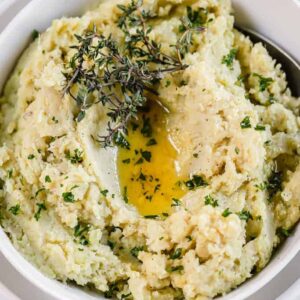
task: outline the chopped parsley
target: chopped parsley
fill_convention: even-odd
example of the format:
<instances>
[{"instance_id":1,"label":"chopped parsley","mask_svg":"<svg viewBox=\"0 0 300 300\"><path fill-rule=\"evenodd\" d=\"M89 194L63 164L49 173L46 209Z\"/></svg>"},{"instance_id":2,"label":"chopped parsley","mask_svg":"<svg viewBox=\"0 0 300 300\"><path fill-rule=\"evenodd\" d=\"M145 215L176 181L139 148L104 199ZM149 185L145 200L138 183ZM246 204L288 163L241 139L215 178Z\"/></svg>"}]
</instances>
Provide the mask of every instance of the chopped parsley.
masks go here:
<instances>
[{"instance_id":1,"label":"chopped parsley","mask_svg":"<svg viewBox=\"0 0 300 300\"><path fill-rule=\"evenodd\" d=\"M35 155L33 154L29 154L27 158L30 160L34 159L35 157Z\"/></svg>"},{"instance_id":2,"label":"chopped parsley","mask_svg":"<svg viewBox=\"0 0 300 300\"><path fill-rule=\"evenodd\" d=\"M236 49L231 49L229 53L227 55L223 56L222 60L222 64L224 64L232 70L233 68L233 62L237 55L238 50Z\"/></svg>"},{"instance_id":3,"label":"chopped parsley","mask_svg":"<svg viewBox=\"0 0 300 300\"><path fill-rule=\"evenodd\" d=\"M21 209L20 204L18 204L9 208L9 212L10 212L14 215L16 216L20 213Z\"/></svg>"},{"instance_id":4,"label":"chopped parsley","mask_svg":"<svg viewBox=\"0 0 300 300\"><path fill-rule=\"evenodd\" d=\"M230 212L229 208L227 208L223 211L222 215L223 217L227 217L231 214L233 213L231 212Z\"/></svg>"},{"instance_id":5,"label":"chopped parsley","mask_svg":"<svg viewBox=\"0 0 300 300\"><path fill-rule=\"evenodd\" d=\"M122 160L122 163L127 164L129 164L131 160L129 157L128 159L126 159Z\"/></svg>"},{"instance_id":6,"label":"chopped parsley","mask_svg":"<svg viewBox=\"0 0 300 300\"><path fill-rule=\"evenodd\" d=\"M185 182L186 187L190 190L194 190L195 188L203 186L207 186L208 185L206 181L200 176L198 175L193 175L192 179L189 180Z\"/></svg>"},{"instance_id":7,"label":"chopped parsley","mask_svg":"<svg viewBox=\"0 0 300 300\"><path fill-rule=\"evenodd\" d=\"M268 180L267 188L269 193L270 198L272 198L277 192L282 190L282 186L283 174L284 173L280 172L273 171Z\"/></svg>"},{"instance_id":8,"label":"chopped parsley","mask_svg":"<svg viewBox=\"0 0 300 300\"><path fill-rule=\"evenodd\" d=\"M62 195L64 202L70 203L74 203L75 202L75 198L73 193L71 192L64 192Z\"/></svg>"},{"instance_id":9,"label":"chopped parsley","mask_svg":"<svg viewBox=\"0 0 300 300\"><path fill-rule=\"evenodd\" d=\"M84 162L83 161L83 156L82 158L83 153L84 152L78 149L75 149L73 154L71 154L69 150L66 152L65 156L72 164L76 164Z\"/></svg>"},{"instance_id":10,"label":"chopped parsley","mask_svg":"<svg viewBox=\"0 0 300 300\"><path fill-rule=\"evenodd\" d=\"M80 244L84 246L85 246L89 244L89 241L87 237L87 234L90 229L91 226L89 224L81 223L79 222L74 228L74 236L78 239Z\"/></svg>"},{"instance_id":11,"label":"chopped parsley","mask_svg":"<svg viewBox=\"0 0 300 300\"><path fill-rule=\"evenodd\" d=\"M105 190L100 190L100 192L105 198L109 192L106 188Z\"/></svg>"},{"instance_id":12,"label":"chopped parsley","mask_svg":"<svg viewBox=\"0 0 300 300\"><path fill-rule=\"evenodd\" d=\"M247 223L250 219L253 220L253 216L252 215L249 211L244 210L238 213L237 214L241 220L245 220Z\"/></svg>"},{"instance_id":13,"label":"chopped parsley","mask_svg":"<svg viewBox=\"0 0 300 300\"><path fill-rule=\"evenodd\" d=\"M254 73L253 76L258 77L259 81L259 90L260 92L264 92L271 84L274 80L272 78L268 77L263 77L263 76L256 73Z\"/></svg>"},{"instance_id":14,"label":"chopped parsley","mask_svg":"<svg viewBox=\"0 0 300 300\"><path fill-rule=\"evenodd\" d=\"M123 199L125 203L128 203L128 190L126 185L124 188L123 197Z\"/></svg>"},{"instance_id":15,"label":"chopped parsley","mask_svg":"<svg viewBox=\"0 0 300 300\"><path fill-rule=\"evenodd\" d=\"M32 35L32 37L33 42L35 40L40 36L40 32L38 30L34 29L32 32L31 37Z\"/></svg>"},{"instance_id":16,"label":"chopped parsley","mask_svg":"<svg viewBox=\"0 0 300 300\"><path fill-rule=\"evenodd\" d=\"M242 129L251 128L251 125L250 118L251 117L247 116L241 121L240 125Z\"/></svg>"},{"instance_id":17,"label":"chopped parsley","mask_svg":"<svg viewBox=\"0 0 300 300\"><path fill-rule=\"evenodd\" d=\"M38 221L39 221L41 214L42 211L47 209L44 203L38 203L36 204L38 208L35 214L34 215L35 220Z\"/></svg>"},{"instance_id":18,"label":"chopped parsley","mask_svg":"<svg viewBox=\"0 0 300 300\"><path fill-rule=\"evenodd\" d=\"M291 231L292 230L288 229L282 227L279 227L278 229L277 227L276 234L283 237L289 237L291 235Z\"/></svg>"},{"instance_id":19,"label":"chopped parsley","mask_svg":"<svg viewBox=\"0 0 300 300\"><path fill-rule=\"evenodd\" d=\"M218 200L214 198L210 195L206 195L208 196L205 196L205 205L211 205L212 207L216 207L220 204L218 204Z\"/></svg>"},{"instance_id":20,"label":"chopped parsley","mask_svg":"<svg viewBox=\"0 0 300 300\"><path fill-rule=\"evenodd\" d=\"M130 251L131 255L136 258L138 258L138 255L140 251L144 251L145 249L145 247L143 246L139 246L132 248Z\"/></svg>"},{"instance_id":21,"label":"chopped parsley","mask_svg":"<svg viewBox=\"0 0 300 300\"><path fill-rule=\"evenodd\" d=\"M147 118L143 117L143 125L141 129L141 132L144 137L151 137L153 131L152 127L150 123L150 118Z\"/></svg>"},{"instance_id":22,"label":"chopped parsley","mask_svg":"<svg viewBox=\"0 0 300 300\"><path fill-rule=\"evenodd\" d=\"M182 203L179 199L173 198L172 197L172 202L171 206L173 207L177 206L181 206L182 204Z\"/></svg>"},{"instance_id":23,"label":"chopped parsley","mask_svg":"<svg viewBox=\"0 0 300 300\"><path fill-rule=\"evenodd\" d=\"M172 266L167 268L167 272L171 273L172 272L179 272L184 270L184 267L181 265L177 265L179 266Z\"/></svg>"},{"instance_id":24,"label":"chopped parsley","mask_svg":"<svg viewBox=\"0 0 300 300\"><path fill-rule=\"evenodd\" d=\"M266 128L264 125L258 124L257 124L254 129L258 131L264 131Z\"/></svg>"},{"instance_id":25,"label":"chopped parsley","mask_svg":"<svg viewBox=\"0 0 300 300\"><path fill-rule=\"evenodd\" d=\"M49 175L46 175L45 178L45 182L50 183L51 183L51 179Z\"/></svg>"},{"instance_id":26,"label":"chopped parsley","mask_svg":"<svg viewBox=\"0 0 300 300\"><path fill-rule=\"evenodd\" d=\"M170 259L174 260L176 259L180 259L182 255L182 248L178 248L174 250L170 255Z\"/></svg>"},{"instance_id":27,"label":"chopped parsley","mask_svg":"<svg viewBox=\"0 0 300 300\"><path fill-rule=\"evenodd\" d=\"M151 152L147 151L141 151L141 154L143 158L144 159L148 162L152 161L151 160L152 155Z\"/></svg>"},{"instance_id":28,"label":"chopped parsley","mask_svg":"<svg viewBox=\"0 0 300 300\"><path fill-rule=\"evenodd\" d=\"M157 144L157 141L153 138L149 139L149 140L146 144L146 146L152 146Z\"/></svg>"},{"instance_id":29,"label":"chopped parsley","mask_svg":"<svg viewBox=\"0 0 300 300\"><path fill-rule=\"evenodd\" d=\"M160 216L156 215L145 215L144 218L149 219L156 219Z\"/></svg>"}]
</instances>

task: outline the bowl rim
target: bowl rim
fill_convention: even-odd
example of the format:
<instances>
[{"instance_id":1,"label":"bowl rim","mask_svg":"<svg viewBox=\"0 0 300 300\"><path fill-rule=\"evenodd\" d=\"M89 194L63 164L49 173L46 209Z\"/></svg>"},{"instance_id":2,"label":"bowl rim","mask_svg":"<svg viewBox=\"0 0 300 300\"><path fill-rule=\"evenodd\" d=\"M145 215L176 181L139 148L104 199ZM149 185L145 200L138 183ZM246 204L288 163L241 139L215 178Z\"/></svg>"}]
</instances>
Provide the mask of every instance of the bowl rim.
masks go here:
<instances>
[{"instance_id":1,"label":"bowl rim","mask_svg":"<svg viewBox=\"0 0 300 300\"><path fill-rule=\"evenodd\" d=\"M82 298L69 291L70 287L50 278L42 273L39 269L29 262L13 245L0 225L0 251L11 265L25 278L37 287L49 295L57 299L65 299L65 295L67 295L69 299L78 300ZM270 265L273 261L272 271L262 275L260 273L253 277L259 276L262 278L257 282L251 282L251 279L246 281L249 285L241 291L242 284L231 292L220 299L225 300L238 300L247 298L256 292L273 279L296 255L300 250L300 225L298 224L294 235L288 239L295 239L288 249L287 253L281 254L279 249L278 257L271 258L270 264L266 266L264 270L270 268ZM5 28L0 36L0 44L6 39L10 32L20 24L20 20L26 16L35 6L37 3L41 3L45 0L32 0L19 11L19 12ZM52 281L51 287L43 284L42 278L50 283ZM297 5L300 9L300 2L296 0L291 1ZM101 295L96 298L101 300ZM97 299L92 297L89 299Z\"/></svg>"}]
</instances>

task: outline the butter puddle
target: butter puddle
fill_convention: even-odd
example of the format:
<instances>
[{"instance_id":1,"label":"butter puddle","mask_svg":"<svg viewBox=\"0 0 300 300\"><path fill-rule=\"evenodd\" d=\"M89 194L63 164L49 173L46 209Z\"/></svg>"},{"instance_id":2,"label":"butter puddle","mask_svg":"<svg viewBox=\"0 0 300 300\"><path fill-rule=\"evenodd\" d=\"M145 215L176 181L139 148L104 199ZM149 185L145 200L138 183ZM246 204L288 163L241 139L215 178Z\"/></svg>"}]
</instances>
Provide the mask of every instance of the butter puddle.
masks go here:
<instances>
[{"instance_id":1,"label":"butter puddle","mask_svg":"<svg viewBox=\"0 0 300 300\"><path fill-rule=\"evenodd\" d=\"M185 190L181 183L183 181L177 176L176 163L177 153L169 139L166 127L166 113L162 107L156 102L152 102L143 112L139 112L138 119L131 122L128 126L128 134L127 139L130 144L130 149L121 148L118 150L117 165L121 192L125 201L136 207L140 214L144 215L157 215L169 212L173 203L185 194Z\"/></svg>"}]
</instances>

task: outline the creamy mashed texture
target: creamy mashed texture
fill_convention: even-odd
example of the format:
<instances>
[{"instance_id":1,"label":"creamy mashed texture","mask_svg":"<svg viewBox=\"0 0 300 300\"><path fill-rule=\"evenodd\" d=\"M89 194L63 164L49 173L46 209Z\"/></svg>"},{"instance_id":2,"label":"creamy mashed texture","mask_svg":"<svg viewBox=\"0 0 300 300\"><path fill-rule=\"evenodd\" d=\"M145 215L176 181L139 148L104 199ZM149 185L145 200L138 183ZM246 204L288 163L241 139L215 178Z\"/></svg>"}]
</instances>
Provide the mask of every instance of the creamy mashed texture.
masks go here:
<instances>
[{"instance_id":1,"label":"creamy mashed texture","mask_svg":"<svg viewBox=\"0 0 300 300\"><path fill-rule=\"evenodd\" d=\"M300 135L299 100L292 96L281 68L270 56L262 44L254 44L245 36L233 28L234 20L230 0L145 0L143 6L153 14L151 37L162 45L162 49L171 55L179 33L180 19L187 14L187 7L206 16L206 30L193 35L192 49L183 60L189 67L182 71L166 75L157 86L159 104L150 104L149 112L141 112L136 125L129 129L128 140L134 146L130 150L113 148L101 149L93 138L105 130L107 120L106 111L101 104L91 106L82 122L77 123L73 117L78 113L75 101L63 93L65 68L75 51L69 47L77 43L74 34L81 35L94 24L104 36L112 35L116 40L122 41L122 34L116 23L120 14L117 4L129 2L115 0L102 2L97 9L89 11L81 17L56 19L49 29L38 37L25 52L7 83L1 101L1 133L0 166L1 188L0 212L1 224L18 250L47 275L63 282L73 281L82 286L89 285L111 297L122 299L208 299L229 292L267 264L274 249L298 221L300 202ZM152 131L142 130L148 117Z\"/></svg>"}]
</instances>

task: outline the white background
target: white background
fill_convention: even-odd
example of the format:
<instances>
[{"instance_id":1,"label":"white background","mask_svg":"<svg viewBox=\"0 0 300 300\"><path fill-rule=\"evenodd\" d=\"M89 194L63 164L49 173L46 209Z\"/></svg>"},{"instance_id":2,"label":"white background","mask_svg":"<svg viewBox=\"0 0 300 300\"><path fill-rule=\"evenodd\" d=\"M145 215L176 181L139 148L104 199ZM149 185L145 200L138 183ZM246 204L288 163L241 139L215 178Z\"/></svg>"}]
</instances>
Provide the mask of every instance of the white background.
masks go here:
<instances>
[{"instance_id":1,"label":"white background","mask_svg":"<svg viewBox=\"0 0 300 300\"><path fill-rule=\"evenodd\" d=\"M54 300L54 298L45 295L43 292L36 288L25 279L20 276L10 265L0 253L0 300L14 300L15 298L11 297L7 299L2 296L1 291L2 288L1 283L15 293L21 300ZM266 286L247 300L274 300L296 281L300 276L300 252L293 261L277 276ZM0 15L0 31L1 31L17 11L23 7L29 0L0 0L0 14L4 9L9 8L3 15Z\"/></svg>"}]
</instances>

